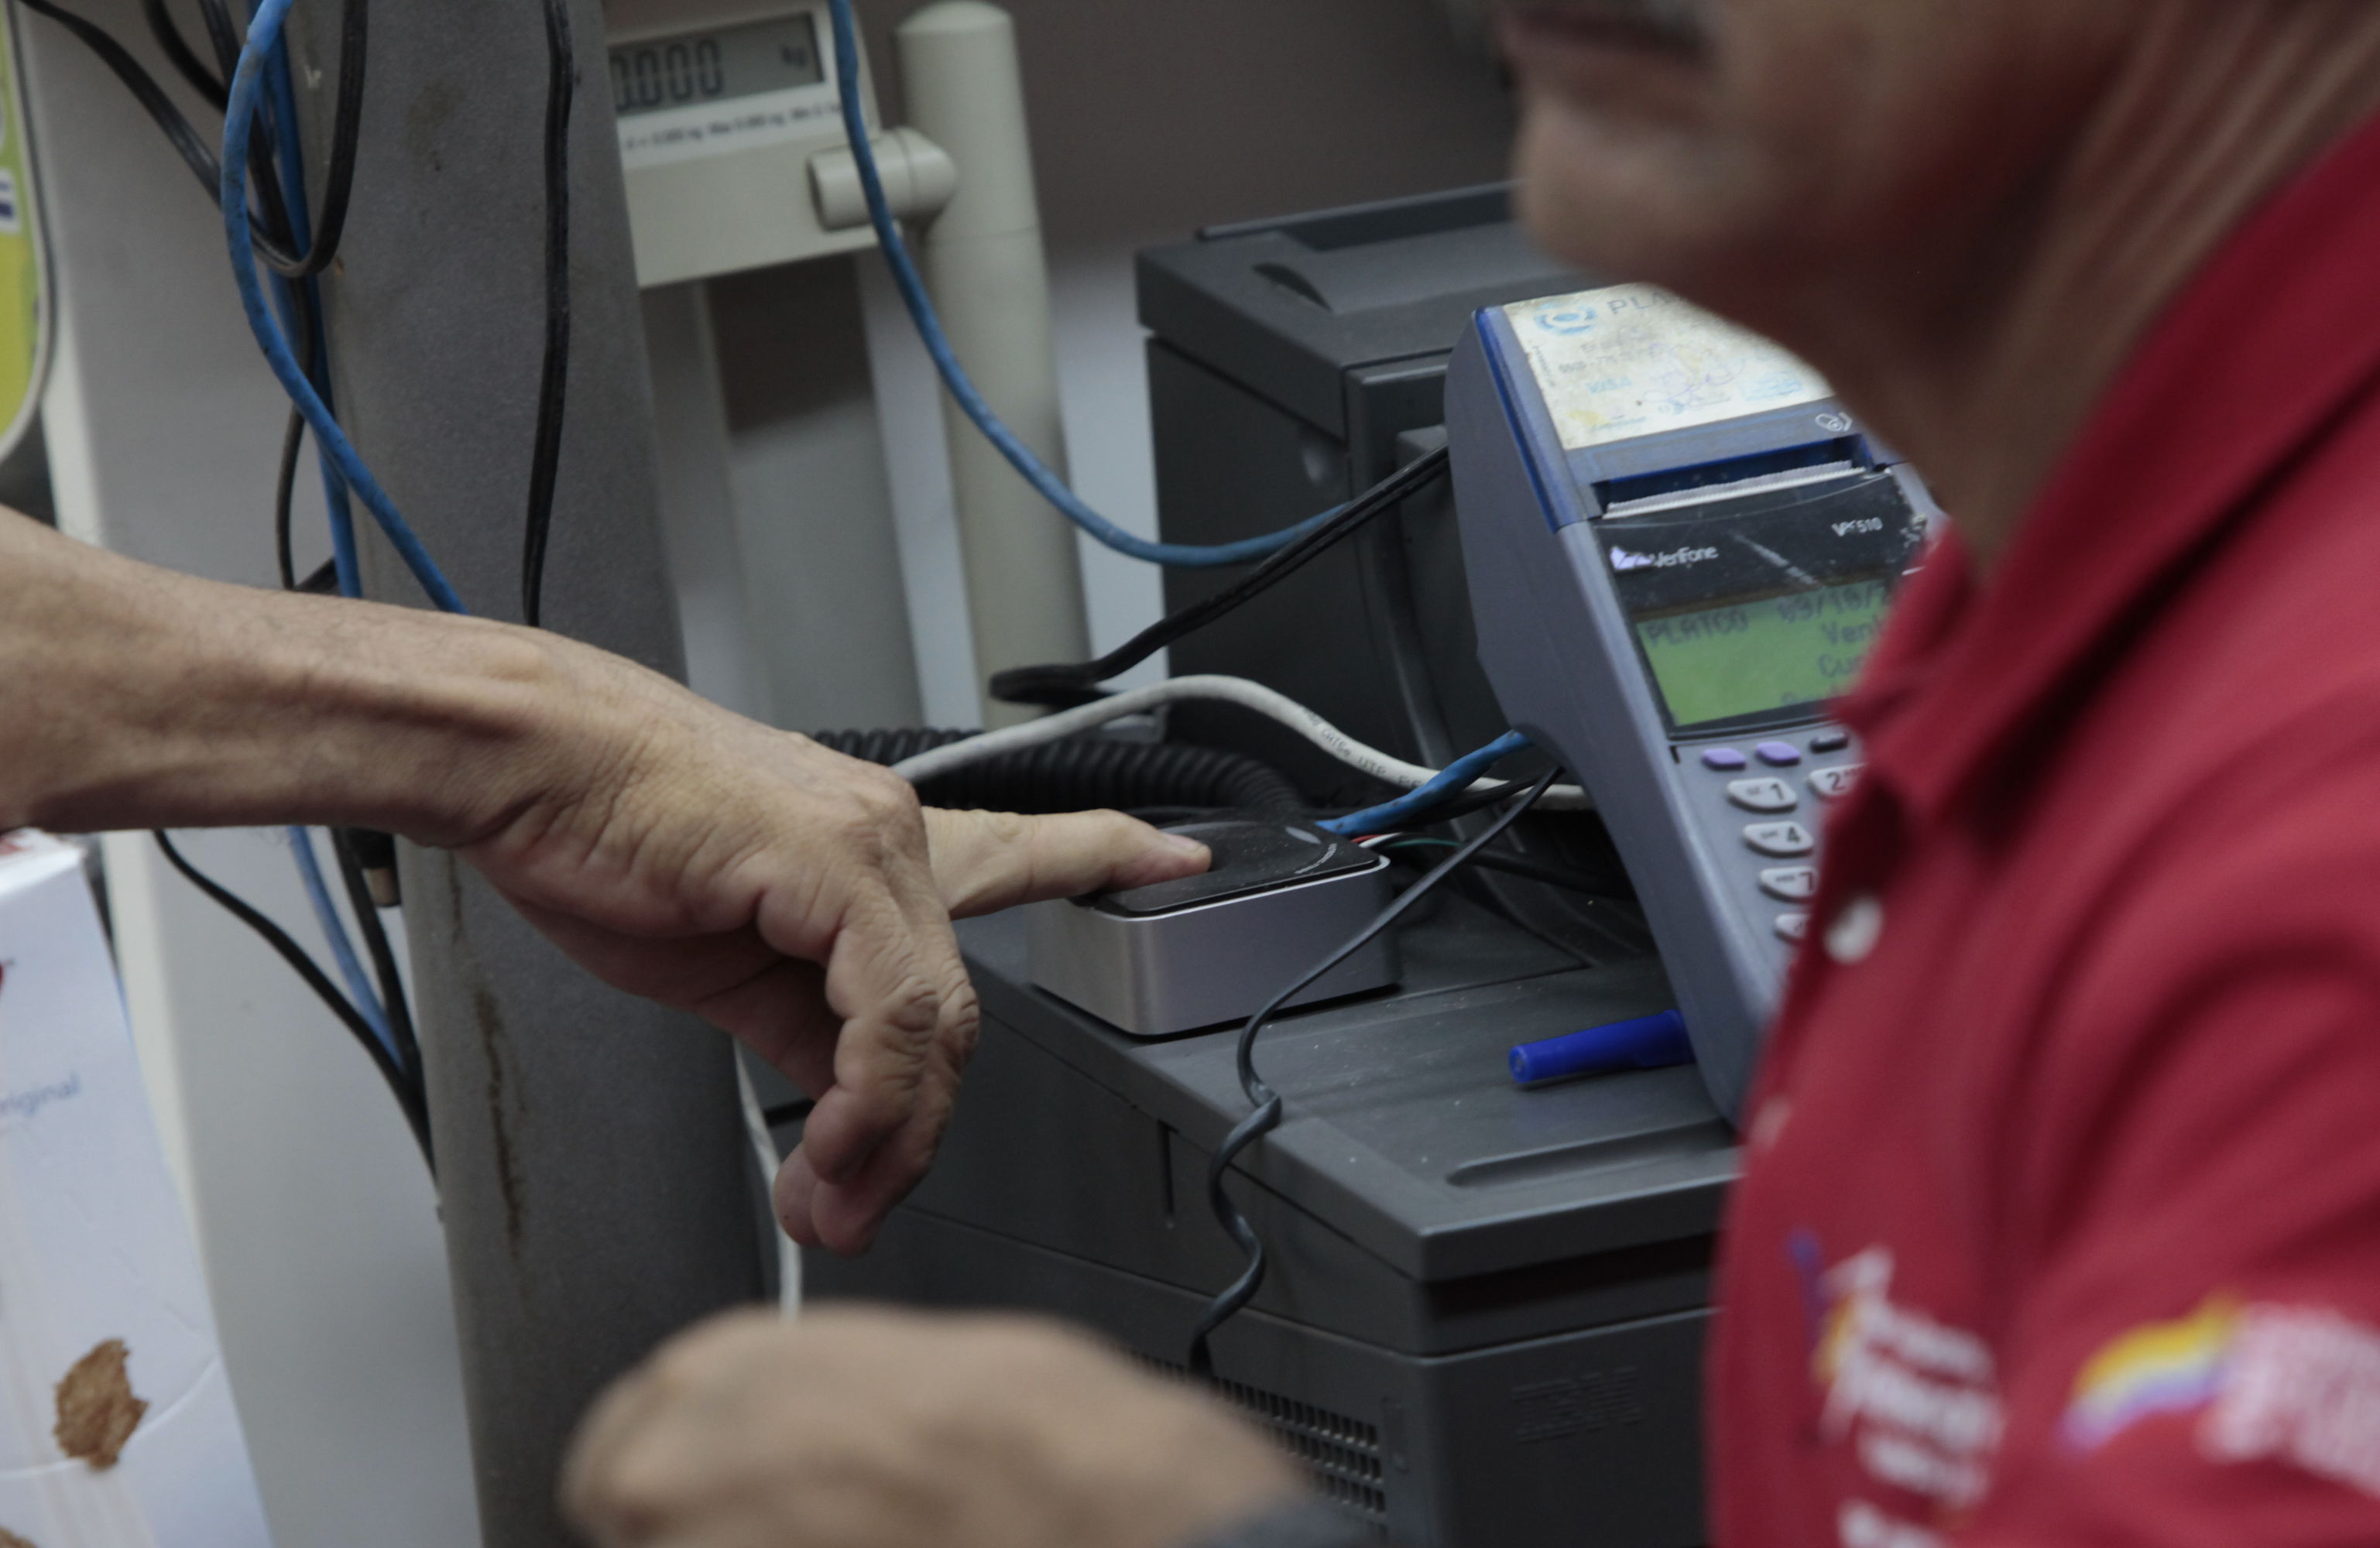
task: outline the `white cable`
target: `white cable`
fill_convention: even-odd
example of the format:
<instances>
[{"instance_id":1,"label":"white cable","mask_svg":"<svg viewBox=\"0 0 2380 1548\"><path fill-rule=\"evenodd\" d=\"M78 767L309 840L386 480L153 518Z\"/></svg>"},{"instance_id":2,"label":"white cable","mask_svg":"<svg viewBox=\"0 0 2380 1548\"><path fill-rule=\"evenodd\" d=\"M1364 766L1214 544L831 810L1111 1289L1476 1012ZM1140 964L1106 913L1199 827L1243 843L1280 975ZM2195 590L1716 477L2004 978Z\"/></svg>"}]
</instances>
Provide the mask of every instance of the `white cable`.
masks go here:
<instances>
[{"instance_id":1,"label":"white cable","mask_svg":"<svg viewBox=\"0 0 2380 1548\"><path fill-rule=\"evenodd\" d=\"M913 757L896 766L893 772L917 785L989 759L1077 735L1110 722L1183 700L1209 700L1237 705L1274 720L1350 767L1400 789L1416 790L1437 777L1439 771L1400 760L1354 740L1309 709L1284 695L1250 680L1220 675L1186 676L1119 695L1019 726L986 733ZM1547 792L1540 809L1569 811L1593 810L1592 799L1577 785L1559 785ZM1481 792L1497 788L1499 781L1481 780L1472 788Z\"/></svg>"},{"instance_id":2,"label":"white cable","mask_svg":"<svg viewBox=\"0 0 2380 1548\"><path fill-rule=\"evenodd\" d=\"M735 1058L741 1110L747 1135L759 1169L764 1196L770 1194L781 1163L776 1143L740 1053ZM777 1251L780 1272L779 1313L789 1320L799 1315L803 1304L802 1263L799 1247L772 1220L771 1234Z\"/></svg>"}]
</instances>

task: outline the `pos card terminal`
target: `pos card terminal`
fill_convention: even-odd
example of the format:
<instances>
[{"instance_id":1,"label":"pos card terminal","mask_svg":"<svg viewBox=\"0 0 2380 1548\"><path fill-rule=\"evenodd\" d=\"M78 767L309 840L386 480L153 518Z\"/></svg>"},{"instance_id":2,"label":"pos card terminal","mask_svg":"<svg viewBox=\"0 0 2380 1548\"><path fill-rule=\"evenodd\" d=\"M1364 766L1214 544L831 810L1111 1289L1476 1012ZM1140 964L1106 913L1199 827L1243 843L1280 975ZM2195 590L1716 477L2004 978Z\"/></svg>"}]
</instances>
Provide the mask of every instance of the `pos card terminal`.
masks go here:
<instances>
[{"instance_id":1,"label":"pos card terminal","mask_svg":"<svg viewBox=\"0 0 2380 1548\"><path fill-rule=\"evenodd\" d=\"M1915 562L1936 508L1912 473L1870 440L1814 370L1782 351L1652 286L1626 285L1482 311L1451 365L1447 407L1460 515L1483 665L1512 723L1560 757L1594 795L1636 887L1667 963L1705 1080L1720 1109L1737 1119L1791 952L1810 930L1824 808L1855 781L1861 764L1852 738L1824 714L1871 653L1897 584Z\"/></svg>"}]
</instances>

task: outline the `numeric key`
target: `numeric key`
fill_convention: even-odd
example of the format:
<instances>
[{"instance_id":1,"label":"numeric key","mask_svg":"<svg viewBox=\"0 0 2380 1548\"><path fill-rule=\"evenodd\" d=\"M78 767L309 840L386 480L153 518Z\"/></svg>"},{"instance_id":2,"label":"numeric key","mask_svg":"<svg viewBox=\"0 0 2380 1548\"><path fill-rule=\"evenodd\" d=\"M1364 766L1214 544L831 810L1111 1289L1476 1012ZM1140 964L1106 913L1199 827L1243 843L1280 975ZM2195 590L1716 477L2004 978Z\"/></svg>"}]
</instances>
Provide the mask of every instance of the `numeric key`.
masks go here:
<instances>
[{"instance_id":1,"label":"numeric key","mask_svg":"<svg viewBox=\"0 0 2380 1548\"><path fill-rule=\"evenodd\" d=\"M1746 811L1764 814L1779 814L1791 812L1799 806L1798 798L1791 786L1779 778L1737 780L1728 786L1729 798L1732 804Z\"/></svg>"},{"instance_id":2,"label":"numeric key","mask_svg":"<svg viewBox=\"0 0 2380 1548\"><path fill-rule=\"evenodd\" d=\"M1864 772L1864 765L1847 765L1814 771L1808 778L1809 786L1821 799L1835 800L1846 795L1853 789Z\"/></svg>"},{"instance_id":3,"label":"numeric key","mask_svg":"<svg viewBox=\"0 0 2380 1548\"><path fill-rule=\"evenodd\" d=\"M1808 829L1797 821L1751 825L1742 831L1747 846L1758 853L1779 859L1798 859L1812 855L1816 851L1816 841Z\"/></svg>"}]
</instances>

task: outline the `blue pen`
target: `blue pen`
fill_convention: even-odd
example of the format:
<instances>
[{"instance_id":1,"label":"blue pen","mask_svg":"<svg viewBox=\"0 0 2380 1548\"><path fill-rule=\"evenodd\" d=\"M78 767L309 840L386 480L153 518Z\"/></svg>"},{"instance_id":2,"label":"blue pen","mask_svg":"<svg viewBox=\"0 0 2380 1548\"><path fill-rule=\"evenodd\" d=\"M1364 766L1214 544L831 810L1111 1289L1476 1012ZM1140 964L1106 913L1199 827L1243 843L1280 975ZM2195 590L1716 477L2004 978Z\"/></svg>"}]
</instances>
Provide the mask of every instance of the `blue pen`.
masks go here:
<instances>
[{"instance_id":1,"label":"blue pen","mask_svg":"<svg viewBox=\"0 0 2380 1548\"><path fill-rule=\"evenodd\" d=\"M1681 1012L1671 1010L1651 1016L1591 1029L1556 1038L1515 1046L1510 1052L1510 1065L1514 1081L1526 1088L1562 1080L1629 1070L1668 1068L1693 1062L1694 1056Z\"/></svg>"}]
</instances>

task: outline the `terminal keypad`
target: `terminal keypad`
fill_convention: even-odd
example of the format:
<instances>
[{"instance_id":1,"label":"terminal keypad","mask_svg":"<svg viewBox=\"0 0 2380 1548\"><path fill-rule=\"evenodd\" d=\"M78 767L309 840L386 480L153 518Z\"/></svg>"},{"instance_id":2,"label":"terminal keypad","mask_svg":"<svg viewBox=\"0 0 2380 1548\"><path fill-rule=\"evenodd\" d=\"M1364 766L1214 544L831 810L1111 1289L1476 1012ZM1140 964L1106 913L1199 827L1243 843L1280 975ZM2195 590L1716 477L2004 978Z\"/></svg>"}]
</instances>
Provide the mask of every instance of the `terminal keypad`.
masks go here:
<instances>
[{"instance_id":1,"label":"terminal keypad","mask_svg":"<svg viewBox=\"0 0 2380 1548\"><path fill-rule=\"evenodd\" d=\"M1745 862L1742 895L1755 906L1768 905L1753 916L1788 948L1799 946L1812 931L1810 906L1819 894L1819 818L1803 811L1840 801L1854 789L1864 770L1851 733L1836 726L1753 742L1681 748L1679 759L1691 785L1706 782L1710 794L1696 798L1697 809L1732 815L1724 830Z\"/></svg>"}]
</instances>

